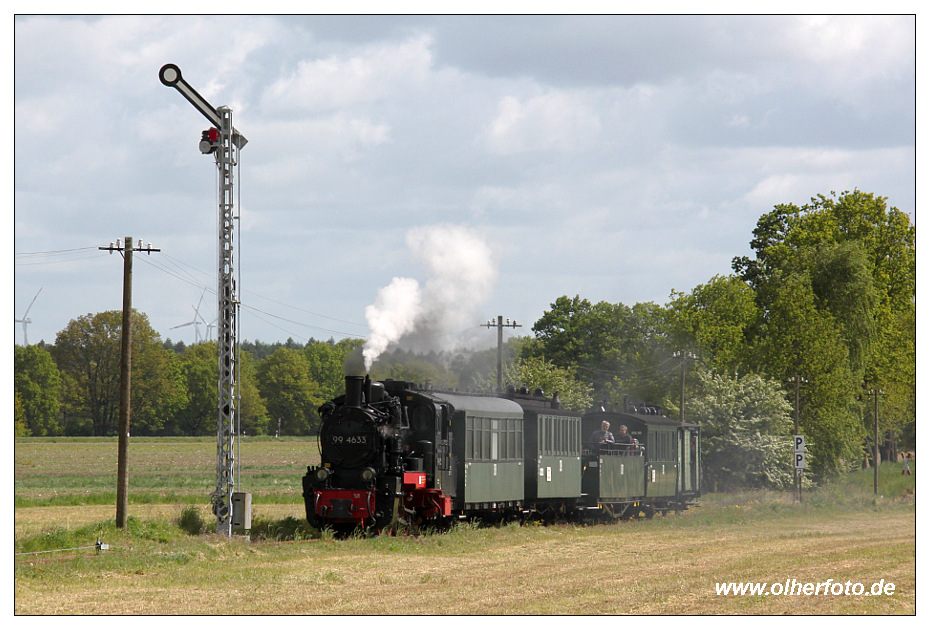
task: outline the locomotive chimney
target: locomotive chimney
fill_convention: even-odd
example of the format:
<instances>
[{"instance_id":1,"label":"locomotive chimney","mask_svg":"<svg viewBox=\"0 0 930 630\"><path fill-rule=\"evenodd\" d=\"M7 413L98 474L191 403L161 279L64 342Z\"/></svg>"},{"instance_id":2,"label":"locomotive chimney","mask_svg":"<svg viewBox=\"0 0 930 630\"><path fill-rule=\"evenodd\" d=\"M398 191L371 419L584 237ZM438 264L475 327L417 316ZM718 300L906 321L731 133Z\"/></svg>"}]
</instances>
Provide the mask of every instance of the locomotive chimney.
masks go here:
<instances>
[{"instance_id":1,"label":"locomotive chimney","mask_svg":"<svg viewBox=\"0 0 930 630\"><path fill-rule=\"evenodd\" d=\"M345 376L346 390L345 407L360 407L362 400L362 394L364 378L360 376Z\"/></svg>"}]
</instances>

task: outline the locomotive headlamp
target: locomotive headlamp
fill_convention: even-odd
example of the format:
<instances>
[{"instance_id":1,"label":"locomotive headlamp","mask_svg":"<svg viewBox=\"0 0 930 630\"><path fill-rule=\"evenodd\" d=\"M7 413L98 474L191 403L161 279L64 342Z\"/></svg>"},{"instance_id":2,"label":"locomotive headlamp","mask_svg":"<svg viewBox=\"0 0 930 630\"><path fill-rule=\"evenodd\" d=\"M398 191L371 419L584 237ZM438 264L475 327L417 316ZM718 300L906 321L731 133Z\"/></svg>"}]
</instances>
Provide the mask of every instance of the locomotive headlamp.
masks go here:
<instances>
[{"instance_id":1,"label":"locomotive headlamp","mask_svg":"<svg viewBox=\"0 0 930 630\"><path fill-rule=\"evenodd\" d=\"M362 470L360 477L362 481L367 483L373 481L375 477L375 470L371 468L366 468Z\"/></svg>"},{"instance_id":2,"label":"locomotive headlamp","mask_svg":"<svg viewBox=\"0 0 930 630\"><path fill-rule=\"evenodd\" d=\"M314 474L316 481L321 483L326 481L330 476L330 470L326 468L321 467L316 470Z\"/></svg>"}]
</instances>

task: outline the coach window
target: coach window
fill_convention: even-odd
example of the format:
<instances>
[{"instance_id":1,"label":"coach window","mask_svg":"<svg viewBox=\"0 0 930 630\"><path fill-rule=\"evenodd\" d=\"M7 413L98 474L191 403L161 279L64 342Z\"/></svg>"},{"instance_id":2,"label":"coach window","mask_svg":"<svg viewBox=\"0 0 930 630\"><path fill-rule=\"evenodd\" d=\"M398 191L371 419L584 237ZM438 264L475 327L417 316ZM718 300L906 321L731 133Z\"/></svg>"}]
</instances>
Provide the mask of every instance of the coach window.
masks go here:
<instances>
[{"instance_id":1,"label":"coach window","mask_svg":"<svg viewBox=\"0 0 930 630\"><path fill-rule=\"evenodd\" d=\"M489 459L491 450L490 427L490 419L486 418L481 418L482 427L481 442L482 446L481 451L481 459Z\"/></svg>"},{"instance_id":2,"label":"coach window","mask_svg":"<svg viewBox=\"0 0 930 630\"><path fill-rule=\"evenodd\" d=\"M501 428L500 433L500 453L502 459L509 459L508 450L509 446L508 441L509 435L507 429L508 420L505 419L500 421Z\"/></svg>"},{"instance_id":3,"label":"coach window","mask_svg":"<svg viewBox=\"0 0 930 630\"><path fill-rule=\"evenodd\" d=\"M545 427L544 418L540 417L537 417L537 438L538 452L541 454L545 452Z\"/></svg>"}]
</instances>

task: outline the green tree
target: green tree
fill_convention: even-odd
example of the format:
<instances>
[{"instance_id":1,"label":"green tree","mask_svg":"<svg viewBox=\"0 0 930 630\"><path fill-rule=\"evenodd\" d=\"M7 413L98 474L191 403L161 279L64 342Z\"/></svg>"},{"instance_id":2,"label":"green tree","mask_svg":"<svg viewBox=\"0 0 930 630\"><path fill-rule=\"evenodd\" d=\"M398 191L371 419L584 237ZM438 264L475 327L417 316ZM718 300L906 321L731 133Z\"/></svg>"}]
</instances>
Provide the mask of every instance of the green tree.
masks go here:
<instances>
[{"instance_id":1,"label":"green tree","mask_svg":"<svg viewBox=\"0 0 930 630\"><path fill-rule=\"evenodd\" d=\"M791 408L786 399L786 393L778 382L755 375L736 377L701 371L698 375L698 395L688 402L691 419L701 424L702 461L708 486L716 490L732 490L742 488L763 488L786 489L793 485Z\"/></svg>"},{"instance_id":2,"label":"green tree","mask_svg":"<svg viewBox=\"0 0 930 630\"><path fill-rule=\"evenodd\" d=\"M218 418L218 351L216 342L209 341L188 346L178 360L179 368L187 395L185 403L179 408L166 432L176 435L208 435L216 433ZM268 415L256 381L256 363L249 352L240 351L239 389L240 395L239 423L241 428L247 435L258 435L267 433Z\"/></svg>"},{"instance_id":3,"label":"green tree","mask_svg":"<svg viewBox=\"0 0 930 630\"><path fill-rule=\"evenodd\" d=\"M855 407L859 384L850 367L848 357L849 351L836 320L829 312L819 309L808 275L790 274L767 283L766 313L761 332L754 345L756 372L785 383L797 375L809 381L802 390L800 423L802 432L808 436L812 470L818 476L829 475L842 471L858 460L863 434Z\"/></svg>"},{"instance_id":4,"label":"green tree","mask_svg":"<svg viewBox=\"0 0 930 630\"><path fill-rule=\"evenodd\" d=\"M759 219L751 244L756 256L734 258L734 269L754 288L760 315L753 337L757 370L778 378L796 373L812 381L805 394L808 430L819 433L820 465L825 473L856 461L871 411L856 401L864 381L889 393L885 403L893 412L881 428L898 433L915 418L916 396L915 296L916 292L916 230L905 213L887 206L885 198L858 190L828 197L820 194L805 205L781 204ZM840 346L846 353L840 360Z\"/></svg>"},{"instance_id":5,"label":"green tree","mask_svg":"<svg viewBox=\"0 0 930 630\"><path fill-rule=\"evenodd\" d=\"M699 285L688 294L672 292L673 299L667 306L667 316L670 336L676 339L682 348L693 348L706 365L719 372L734 374L747 368L751 353L749 342L750 334L759 317L753 291L747 283L735 276L715 276L708 283Z\"/></svg>"},{"instance_id":6,"label":"green tree","mask_svg":"<svg viewBox=\"0 0 930 630\"><path fill-rule=\"evenodd\" d=\"M869 264L861 242L850 241L836 245L828 245L812 248L814 257L809 266L811 270L811 287L817 299L818 308L827 311L834 317L849 353L850 368L858 379L863 379L871 358L871 349L876 336L878 298Z\"/></svg>"},{"instance_id":7,"label":"green tree","mask_svg":"<svg viewBox=\"0 0 930 630\"><path fill-rule=\"evenodd\" d=\"M268 433L270 421L264 399L262 398L257 379L257 362L249 352L240 351L240 376L239 385L241 398L240 407L240 422L242 431L249 435L260 435Z\"/></svg>"},{"instance_id":8,"label":"green tree","mask_svg":"<svg viewBox=\"0 0 930 630\"><path fill-rule=\"evenodd\" d=\"M279 422L282 434L297 435L305 435L316 429L319 420L316 410L325 400L319 385L310 377L310 370L302 351L285 347L281 347L257 365L256 373L259 390L264 400L271 423L269 432L275 431Z\"/></svg>"},{"instance_id":9,"label":"green tree","mask_svg":"<svg viewBox=\"0 0 930 630\"><path fill-rule=\"evenodd\" d=\"M28 435L28 431L24 406L20 395L18 391L14 391L14 437L23 437Z\"/></svg>"},{"instance_id":10,"label":"green tree","mask_svg":"<svg viewBox=\"0 0 930 630\"><path fill-rule=\"evenodd\" d=\"M112 435L116 432L119 408L120 343L122 315L120 311L109 311L83 316L71 321L56 337L53 356L62 374L64 411L68 424L78 432L86 431L97 436ZM157 333L153 330L144 314L133 310L131 431L151 434L160 430L168 418L182 402L183 391L178 372L173 368L169 351L164 348Z\"/></svg>"},{"instance_id":11,"label":"green tree","mask_svg":"<svg viewBox=\"0 0 930 630\"><path fill-rule=\"evenodd\" d=\"M562 297L557 299L532 328L535 338L522 345L520 359L545 359L558 367L576 370L591 385L593 396L598 399L608 399L619 386L635 397L656 402L656 396L665 397L672 382L666 365L673 349L667 333L664 308L652 303L642 303L629 307L622 304L613 305L606 302L591 304L587 299Z\"/></svg>"},{"instance_id":12,"label":"green tree","mask_svg":"<svg viewBox=\"0 0 930 630\"><path fill-rule=\"evenodd\" d=\"M188 346L178 360L187 395L186 403L175 413L172 434L194 436L216 433L218 410L218 366L216 341Z\"/></svg>"},{"instance_id":13,"label":"green tree","mask_svg":"<svg viewBox=\"0 0 930 630\"><path fill-rule=\"evenodd\" d=\"M344 380L345 372L344 367L347 357L353 352L364 345L364 339L346 339L336 343L331 342L311 341L302 352L308 365L310 376L319 386L321 396L328 400L344 393Z\"/></svg>"},{"instance_id":14,"label":"green tree","mask_svg":"<svg viewBox=\"0 0 930 630\"><path fill-rule=\"evenodd\" d=\"M579 380L573 370L556 366L552 362L539 358L529 357L513 363L505 364L503 372L504 380L518 387L525 386L532 392L539 388L548 396L558 395L562 408L583 412L587 411L591 408L593 400L592 387L585 382ZM496 372L493 377L494 383L491 388L496 390Z\"/></svg>"},{"instance_id":15,"label":"green tree","mask_svg":"<svg viewBox=\"0 0 930 630\"><path fill-rule=\"evenodd\" d=\"M24 347L17 346L14 350L14 386L15 396L21 415L17 420L22 420L25 435L39 436L60 435L61 429L58 421L59 407L59 399L61 380L59 371L50 353L44 348L34 345Z\"/></svg>"},{"instance_id":16,"label":"green tree","mask_svg":"<svg viewBox=\"0 0 930 630\"><path fill-rule=\"evenodd\" d=\"M608 363L617 363L620 358L620 340L618 335L623 328L628 311L622 304L617 306L604 302L593 304L577 295L573 298L559 297L532 327L537 343L526 348L533 356L544 357L559 367L578 366L588 366L600 368L609 368Z\"/></svg>"}]
</instances>

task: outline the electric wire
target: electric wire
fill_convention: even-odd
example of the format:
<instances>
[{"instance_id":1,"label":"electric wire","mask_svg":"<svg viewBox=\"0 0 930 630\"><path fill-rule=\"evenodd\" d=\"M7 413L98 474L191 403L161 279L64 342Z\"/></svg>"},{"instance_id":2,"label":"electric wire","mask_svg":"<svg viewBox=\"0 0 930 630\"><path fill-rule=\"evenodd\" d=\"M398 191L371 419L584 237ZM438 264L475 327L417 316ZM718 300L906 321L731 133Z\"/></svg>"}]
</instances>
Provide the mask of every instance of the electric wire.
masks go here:
<instances>
[{"instance_id":1,"label":"electric wire","mask_svg":"<svg viewBox=\"0 0 930 630\"><path fill-rule=\"evenodd\" d=\"M60 255L77 252L90 250L97 251L98 247L82 247L80 248L73 248L61 250L53 250L34 252L22 252L13 254L16 257L23 257L46 256Z\"/></svg>"},{"instance_id":2,"label":"electric wire","mask_svg":"<svg viewBox=\"0 0 930 630\"><path fill-rule=\"evenodd\" d=\"M15 266L24 266L66 264L97 258L101 258L107 255L106 252L101 251L96 247L85 247L62 250L55 250L40 252L24 252L14 254Z\"/></svg>"}]
</instances>

